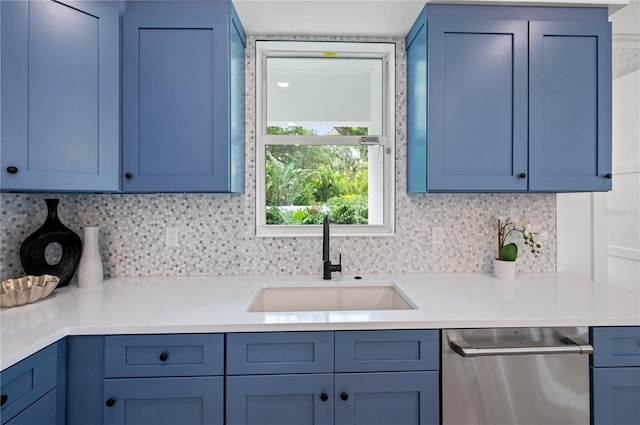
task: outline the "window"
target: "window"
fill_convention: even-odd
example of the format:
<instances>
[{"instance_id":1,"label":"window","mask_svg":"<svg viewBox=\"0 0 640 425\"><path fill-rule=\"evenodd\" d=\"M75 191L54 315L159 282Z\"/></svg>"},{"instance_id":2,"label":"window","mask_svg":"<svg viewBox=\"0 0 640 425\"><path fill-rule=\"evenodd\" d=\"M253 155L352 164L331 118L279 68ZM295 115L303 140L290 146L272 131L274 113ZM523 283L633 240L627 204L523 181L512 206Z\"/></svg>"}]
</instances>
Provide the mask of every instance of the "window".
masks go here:
<instances>
[{"instance_id":1,"label":"window","mask_svg":"<svg viewBox=\"0 0 640 425\"><path fill-rule=\"evenodd\" d=\"M394 183L395 45L391 43L370 43L257 41L256 46L256 99L257 103L256 124L257 145L256 152L256 232L258 236L319 236L324 213L330 215L333 235L392 235L394 231Z\"/></svg>"}]
</instances>

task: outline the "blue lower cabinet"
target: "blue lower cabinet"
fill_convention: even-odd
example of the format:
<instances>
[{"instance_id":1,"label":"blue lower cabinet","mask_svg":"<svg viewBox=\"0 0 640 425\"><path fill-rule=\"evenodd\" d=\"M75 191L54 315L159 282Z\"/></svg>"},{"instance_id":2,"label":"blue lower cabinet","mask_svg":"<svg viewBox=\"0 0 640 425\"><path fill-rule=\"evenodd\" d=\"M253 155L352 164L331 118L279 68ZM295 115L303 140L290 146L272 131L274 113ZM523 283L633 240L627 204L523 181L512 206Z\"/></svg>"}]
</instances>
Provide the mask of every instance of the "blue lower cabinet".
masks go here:
<instances>
[{"instance_id":1,"label":"blue lower cabinet","mask_svg":"<svg viewBox=\"0 0 640 425\"><path fill-rule=\"evenodd\" d=\"M361 373L339 374L335 375L335 423L343 425L414 425L439 424L440 420L439 405L439 373L435 371L422 372Z\"/></svg>"},{"instance_id":2,"label":"blue lower cabinet","mask_svg":"<svg viewBox=\"0 0 640 425\"><path fill-rule=\"evenodd\" d=\"M592 327L590 338L595 351L591 357L592 413L592 425L635 425L640 424L640 327Z\"/></svg>"},{"instance_id":3,"label":"blue lower cabinet","mask_svg":"<svg viewBox=\"0 0 640 425\"><path fill-rule=\"evenodd\" d=\"M68 338L67 357L70 366L67 373L67 386L68 396L66 425L150 424L157 425L218 425L224 423L224 336L220 334L158 334L154 335L75 336Z\"/></svg>"},{"instance_id":4,"label":"blue lower cabinet","mask_svg":"<svg viewBox=\"0 0 640 425\"><path fill-rule=\"evenodd\" d=\"M368 425L415 425L438 424L440 420L439 395L439 332L432 330L388 330L382 331L292 332L270 332L227 335L227 362L226 417L228 425L301 425L305 424Z\"/></svg>"},{"instance_id":5,"label":"blue lower cabinet","mask_svg":"<svg viewBox=\"0 0 640 425\"><path fill-rule=\"evenodd\" d=\"M64 359L63 343L55 343L6 369L0 373L0 383L2 398L0 416L2 424L26 424L49 425L61 424L65 423L64 414L64 381L65 369L64 362L59 362L60 358ZM56 387L60 387L60 391L56 391Z\"/></svg>"},{"instance_id":6,"label":"blue lower cabinet","mask_svg":"<svg viewBox=\"0 0 640 425\"><path fill-rule=\"evenodd\" d=\"M102 403L104 415L104 425L152 424L157 425L218 425L224 423L224 385L223 368L224 338L222 334L167 334L163 335L130 335L108 336L104 338L104 390Z\"/></svg>"},{"instance_id":7,"label":"blue lower cabinet","mask_svg":"<svg viewBox=\"0 0 640 425\"><path fill-rule=\"evenodd\" d=\"M592 400L592 425L635 425L640 424L640 366L630 368L592 368L592 383L593 387Z\"/></svg>"},{"instance_id":8,"label":"blue lower cabinet","mask_svg":"<svg viewBox=\"0 0 640 425\"><path fill-rule=\"evenodd\" d=\"M12 419L5 423L8 425L36 425L55 424L56 410L57 401L56 396L56 389L52 390L25 410Z\"/></svg>"},{"instance_id":9,"label":"blue lower cabinet","mask_svg":"<svg viewBox=\"0 0 640 425\"><path fill-rule=\"evenodd\" d=\"M306 424L369 425L415 425L438 424L440 419L439 408L439 375L437 371L423 372L358 373L340 374L259 375L227 377L227 425L302 425Z\"/></svg>"},{"instance_id":10,"label":"blue lower cabinet","mask_svg":"<svg viewBox=\"0 0 640 425\"><path fill-rule=\"evenodd\" d=\"M333 408L334 403L333 382L333 374L300 374L298 375L267 375L233 376L227 378L226 424L231 425L299 425L312 424L316 425L333 424L334 417Z\"/></svg>"},{"instance_id":11,"label":"blue lower cabinet","mask_svg":"<svg viewBox=\"0 0 640 425\"><path fill-rule=\"evenodd\" d=\"M157 425L197 425L210 424L215 425L224 423L224 417L223 408L224 386L222 377L194 377L166 378L106 379L104 385L105 402L104 415L104 425L152 424Z\"/></svg>"}]
</instances>

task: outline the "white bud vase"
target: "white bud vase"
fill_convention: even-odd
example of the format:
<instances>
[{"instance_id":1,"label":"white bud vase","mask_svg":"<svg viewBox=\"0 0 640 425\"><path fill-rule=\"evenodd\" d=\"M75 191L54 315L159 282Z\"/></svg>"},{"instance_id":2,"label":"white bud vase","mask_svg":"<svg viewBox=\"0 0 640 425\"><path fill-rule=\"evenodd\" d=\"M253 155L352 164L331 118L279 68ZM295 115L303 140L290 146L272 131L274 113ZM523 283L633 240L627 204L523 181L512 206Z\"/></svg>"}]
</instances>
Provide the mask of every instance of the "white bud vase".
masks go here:
<instances>
[{"instance_id":1,"label":"white bud vase","mask_svg":"<svg viewBox=\"0 0 640 425\"><path fill-rule=\"evenodd\" d=\"M103 267L99 249L99 226L88 226L83 228L84 236L82 253L78 269L78 288L93 288L99 286L103 283Z\"/></svg>"},{"instance_id":2,"label":"white bud vase","mask_svg":"<svg viewBox=\"0 0 640 425\"><path fill-rule=\"evenodd\" d=\"M494 259L493 264L494 276L498 279L510 281L514 281L516 276L516 261L505 261Z\"/></svg>"}]
</instances>

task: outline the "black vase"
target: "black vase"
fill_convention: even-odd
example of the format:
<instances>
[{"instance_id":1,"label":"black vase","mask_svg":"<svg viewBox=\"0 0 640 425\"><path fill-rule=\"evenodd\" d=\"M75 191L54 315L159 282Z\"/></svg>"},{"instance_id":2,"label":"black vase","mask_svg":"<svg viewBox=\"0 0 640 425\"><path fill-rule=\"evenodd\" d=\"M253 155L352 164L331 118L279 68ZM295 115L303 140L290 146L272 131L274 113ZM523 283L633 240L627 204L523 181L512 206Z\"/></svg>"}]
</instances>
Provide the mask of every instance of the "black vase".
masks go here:
<instances>
[{"instance_id":1,"label":"black vase","mask_svg":"<svg viewBox=\"0 0 640 425\"><path fill-rule=\"evenodd\" d=\"M80 237L60 221L57 210L59 199L45 199L48 211L47 218L43 225L25 239L20 248L20 260L27 275L40 275L47 274L57 276L61 279L57 287L62 287L68 285L78 266L82 251L82 243ZM49 264L45 257L45 251L51 243L58 243L62 249L61 257L56 264Z\"/></svg>"}]
</instances>

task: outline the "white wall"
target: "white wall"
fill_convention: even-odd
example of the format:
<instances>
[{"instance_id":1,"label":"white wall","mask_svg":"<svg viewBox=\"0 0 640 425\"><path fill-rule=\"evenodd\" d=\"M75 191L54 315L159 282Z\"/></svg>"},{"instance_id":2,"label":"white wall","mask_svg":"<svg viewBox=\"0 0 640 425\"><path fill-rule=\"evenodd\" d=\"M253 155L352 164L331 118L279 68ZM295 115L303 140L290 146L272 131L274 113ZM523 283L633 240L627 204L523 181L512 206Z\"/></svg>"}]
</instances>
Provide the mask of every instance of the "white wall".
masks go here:
<instances>
[{"instance_id":1,"label":"white wall","mask_svg":"<svg viewBox=\"0 0 640 425\"><path fill-rule=\"evenodd\" d=\"M612 82L613 98L613 189L608 193L557 194L557 201L558 271L567 271L589 278L640 292L640 218L638 214L640 207L640 135L638 122L640 97L638 54L640 50L640 1L632 0L629 5L611 16L613 37L613 58L614 76L620 76ZM629 72L630 67L636 71Z\"/></svg>"},{"instance_id":2,"label":"white wall","mask_svg":"<svg viewBox=\"0 0 640 425\"><path fill-rule=\"evenodd\" d=\"M573 273L589 279L596 280L594 276L593 254L593 193L567 193L557 195L557 254L557 263L558 271L564 271Z\"/></svg>"},{"instance_id":3,"label":"white wall","mask_svg":"<svg viewBox=\"0 0 640 425\"><path fill-rule=\"evenodd\" d=\"M616 286L630 288L640 291L640 124L640 69L613 81L613 190L607 194L606 201L607 238L608 250L608 284Z\"/></svg>"}]
</instances>

